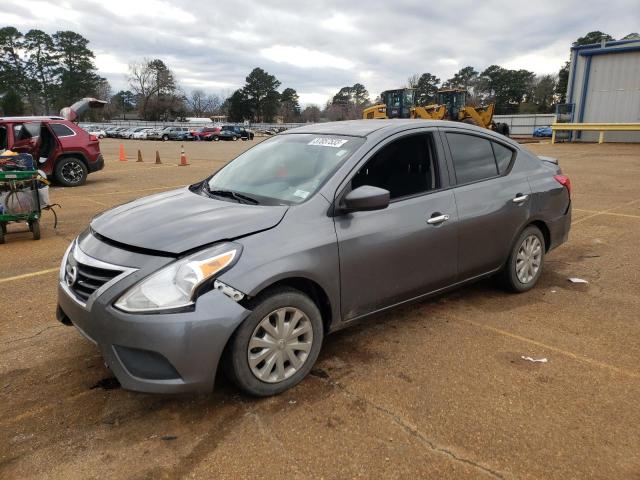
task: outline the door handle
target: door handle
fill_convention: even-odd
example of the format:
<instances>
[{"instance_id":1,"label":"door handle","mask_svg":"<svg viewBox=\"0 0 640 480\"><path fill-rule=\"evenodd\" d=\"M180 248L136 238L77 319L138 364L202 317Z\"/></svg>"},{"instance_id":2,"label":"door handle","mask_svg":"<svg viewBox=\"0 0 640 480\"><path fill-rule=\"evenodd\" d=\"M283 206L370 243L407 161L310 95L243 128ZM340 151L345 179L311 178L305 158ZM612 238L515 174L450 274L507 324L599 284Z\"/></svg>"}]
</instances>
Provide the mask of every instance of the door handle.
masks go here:
<instances>
[{"instance_id":1,"label":"door handle","mask_svg":"<svg viewBox=\"0 0 640 480\"><path fill-rule=\"evenodd\" d=\"M440 215L429 217L431 218L427 219L427 223L431 225L436 225L442 223L450 219L449 215L445 214L440 214Z\"/></svg>"},{"instance_id":2,"label":"door handle","mask_svg":"<svg viewBox=\"0 0 640 480\"><path fill-rule=\"evenodd\" d=\"M512 201L515 203L522 203L526 201L529 197L529 195L525 195L518 193L513 199Z\"/></svg>"}]
</instances>

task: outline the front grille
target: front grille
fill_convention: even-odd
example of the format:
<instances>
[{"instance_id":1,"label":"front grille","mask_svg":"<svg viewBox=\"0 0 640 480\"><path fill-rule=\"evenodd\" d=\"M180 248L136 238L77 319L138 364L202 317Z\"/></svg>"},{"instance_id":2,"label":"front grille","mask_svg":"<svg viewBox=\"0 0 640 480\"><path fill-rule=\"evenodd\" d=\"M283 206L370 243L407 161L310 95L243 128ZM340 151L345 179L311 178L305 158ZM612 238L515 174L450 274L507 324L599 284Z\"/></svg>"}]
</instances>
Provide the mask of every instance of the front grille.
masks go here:
<instances>
[{"instance_id":1,"label":"front grille","mask_svg":"<svg viewBox=\"0 0 640 480\"><path fill-rule=\"evenodd\" d=\"M87 303L89 299L94 293L126 272L131 273L134 269L111 264L96 259L85 254L80 249L76 242L74 243L67 256L65 270L62 274L61 280L65 285L70 293L83 305Z\"/></svg>"},{"instance_id":2,"label":"front grille","mask_svg":"<svg viewBox=\"0 0 640 480\"><path fill-rule=\"evenodd\" d=\"M85 302L95 291L114 278L123 272L119 270L110 270L89 266L76 261L77 274L75 282L70 287L73 293Z\"/></svg>"}]
</instances>

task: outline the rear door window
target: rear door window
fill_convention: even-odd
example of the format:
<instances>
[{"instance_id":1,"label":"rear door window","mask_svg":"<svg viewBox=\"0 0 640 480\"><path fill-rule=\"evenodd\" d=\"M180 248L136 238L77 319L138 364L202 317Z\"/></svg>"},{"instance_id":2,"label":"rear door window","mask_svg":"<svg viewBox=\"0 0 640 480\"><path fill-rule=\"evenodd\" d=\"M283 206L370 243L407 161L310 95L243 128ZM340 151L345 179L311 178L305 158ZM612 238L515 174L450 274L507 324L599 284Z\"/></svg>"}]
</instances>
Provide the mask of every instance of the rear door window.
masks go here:
<instances>
[{"instance_id":1,"label":"rear door window","mask_svg":"<svg viewBox=\"0 0 640 480\"><path fill-rule=\"evenodd\" d=\"M75 133L72 129L67 126L63 124L51 123L50 126L53 131L57 137L64 137L73 136L76 134Z\"/></svg>"},{"instance_id":2,"label":"rear door window","mask_svg":"<svg viewBox=\"0 0 640 480\"><path fill-rule=\"evenodd\" d=\"M453 161L457 182L459 184L469 183L494 177L498 175L498 171L491 143L488 139L472 135L453 133L449 132L446 134L449 145Z\"/></svg>"},{"instance_id":3,"label":"rear door window","mask_svg":"<svg viewBox=\"0 0 640 480\"><path fill-rule=\"evenodd\" d=\"M14 134L14 141L26 140L39 137L40 133L41 123L26 123L22 124L13 124Z\"/></svg>"}]
</instances>

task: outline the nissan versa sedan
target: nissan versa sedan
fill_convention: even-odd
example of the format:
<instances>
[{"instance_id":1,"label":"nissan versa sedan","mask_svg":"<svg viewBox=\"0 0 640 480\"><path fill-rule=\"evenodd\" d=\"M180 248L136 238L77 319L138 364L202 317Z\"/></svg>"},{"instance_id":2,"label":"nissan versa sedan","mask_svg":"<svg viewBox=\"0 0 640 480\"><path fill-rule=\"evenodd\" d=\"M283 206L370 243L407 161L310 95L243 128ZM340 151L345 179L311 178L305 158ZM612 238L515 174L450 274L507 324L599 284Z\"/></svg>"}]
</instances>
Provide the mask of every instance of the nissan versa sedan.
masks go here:
<instances>
[{"instance_id":1,"label":"nissan versa sedan","mask_svg":"<svg viewBox=\"0 0 640 480\"><path fill-rule=\"evenodd\" d=\"M310 372L327 334L376 313L496 274L510 291L523 292L533 288L541 274L546 253L567 240L571 217L571 184L554 159L537 157L511 140L490 131L462 123L415 120L362 120L310 125L285 132L259 143L207 178L194 185L139 199L98 215L65 252L60 271L57 316L64 324L73 325L99 348L107 364L125 389L151 392L211 391L217 372L222 369L241 390L258 397L280 393L301 381Z\"/></svg>"}]
</instances>

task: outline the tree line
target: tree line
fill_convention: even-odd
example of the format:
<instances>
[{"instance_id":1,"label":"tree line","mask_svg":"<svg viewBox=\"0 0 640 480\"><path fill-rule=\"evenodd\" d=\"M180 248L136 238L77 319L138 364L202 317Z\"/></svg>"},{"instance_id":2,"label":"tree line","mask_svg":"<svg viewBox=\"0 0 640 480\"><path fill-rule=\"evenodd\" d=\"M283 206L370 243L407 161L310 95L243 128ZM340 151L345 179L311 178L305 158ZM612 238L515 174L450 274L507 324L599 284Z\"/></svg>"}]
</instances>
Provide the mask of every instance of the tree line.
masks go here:
<instances>
[{"instance_id":1,"label":"tree line","mask_svg":"<svg viewBox=\"0 0 640 480\"><path fill-rule=\"evenodd\" d=\"M94 54L88 47L89 40L72 31L58 31L51 35L41 30L33 29L23 34L16 27L8 26L0 29L0 107L6 115L21 115L25 114L38 115L58 113L60 109L85 96L109 97L109 86L106 80L98 75L94 60Z\"/></svg>"}]
</instances>

